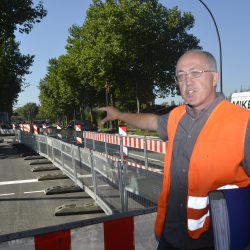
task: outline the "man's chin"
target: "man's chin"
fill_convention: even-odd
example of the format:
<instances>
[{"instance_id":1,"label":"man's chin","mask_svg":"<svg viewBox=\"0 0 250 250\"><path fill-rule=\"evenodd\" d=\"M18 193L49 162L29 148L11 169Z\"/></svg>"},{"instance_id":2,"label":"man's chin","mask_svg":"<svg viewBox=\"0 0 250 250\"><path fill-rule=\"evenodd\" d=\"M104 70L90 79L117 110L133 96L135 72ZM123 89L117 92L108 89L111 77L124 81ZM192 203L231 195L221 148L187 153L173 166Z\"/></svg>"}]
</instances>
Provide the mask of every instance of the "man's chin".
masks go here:
<instances>
[{"instance_id":1,"label":"man's chin","mask_svg":"<svg viewBox=\"0 0 250 250\"><path fill-rule=\"evenodd\" d=\"M186 103L190 106L195 106L197 103L197 99L196 101L195 97L187 97L189 98L185 98Z\"/></svg>"}]
</instances>

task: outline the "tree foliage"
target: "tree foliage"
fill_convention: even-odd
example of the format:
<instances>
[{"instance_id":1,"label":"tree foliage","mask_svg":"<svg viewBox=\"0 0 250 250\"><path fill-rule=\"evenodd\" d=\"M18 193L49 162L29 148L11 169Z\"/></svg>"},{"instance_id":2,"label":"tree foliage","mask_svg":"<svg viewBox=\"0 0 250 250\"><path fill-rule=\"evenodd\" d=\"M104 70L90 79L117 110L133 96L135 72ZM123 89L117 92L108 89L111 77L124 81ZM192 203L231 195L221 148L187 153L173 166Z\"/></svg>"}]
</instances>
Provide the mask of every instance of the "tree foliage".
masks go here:
<instances>
[{"instance_id":1,"label":"tree foliage","mask_svg":"<svg viewBox=\"0 0 250 250\"><path fill-rule=\"evenodd\" d=\"M25 84L25 75L30 73L29 68L32 64L35 56L29 55L21 55L19 48L19 44L15 40L15 36L14 32L18 29L19 32L24 32L28 34L31 30L34 23L39 22L46 15L46 11L43 9L42 2L39 2L34 8L32 0L23 0L17 1L1 0L0 5L1 12L0 13L0 84L1 88L0 97L0 102L1 110L11 112L13 105L16 101L20 92Z\"/></svg>"},{"instance_id":2,"label":"tree foliage","mask_svg":"<svg viewBox=\"0 0 250 250\"><path fill-rule=\"evenodd\" d=\"M0 103L1 109L6 111L11 112L13 104L17 99L18 95L21 91L22 85L23 85L24 75L29 73L29 67L33 61L33 56L25 56L21 54L19 50L18 45L12 37L4 41L0 42L0 85L1 89L0 96Z\"/></svg>"},{"instance_id":3,"label":"tree foliage","mask_svg":"<svg viewBox=\"0 0 250 250\"><path fill-rule=\"evenodd\" d=\"M71 33L73 38L68 40L68 52L76 55L75 56L81 77L88 78L89 83L99 90L105 91L105 85L112 86L111 90L116 98L123 106L130 103L135 103L137 97L143 103L153 103L156 97L165 97L170 94L176 94L176 87L174 80L175 65L178 58L185 51L192 48L198 48L199 40L187 32L193 27L194 19L190 13L181 13L177 8L169 9L160 4L157 0L140 1L142 0L99 1L95 0L87 13L86 23L81 27L72 27Z\"/></svg>"},{"instance_id":4,"label":"tree foliage","mask_svg":"<svg viewBox=\"0 0 250 250\"><path fill-rule=\"evenodd\" d=\"M54 107L49 99L54 98L53 89L61 98L57 103L60 108L69 115L68 111L76 107L91 108L104 105L108 103L132 111L136 110L136 105L146 107L153 104L156 97L164 97L177 94L174 76L177 59L188 49L199 48L199 39L188 33L194 24L194 19L191 13L182 13L177 7L172 9L165 7L156 0L93 0L87 13L85 23L81 26L74 25L70 28L66 48L68 53L57 60L57 70L53 72L49 70L48 74L40 83L42 105Z\"/></svg>"},{"instance_id":5,"label":"tree foliage","mask_svg":"<svg viewBox=\"0 0 250 250\"><path fill-rule=\"evenodd\" d=\"M14 111L16 115L24 117L26 121L33 121L36 117L38 114L39 108L36 103L28 103L23 106L24 107L20 107L16 109L14 110L16 111Z\"/></svg>"}]
</instances>

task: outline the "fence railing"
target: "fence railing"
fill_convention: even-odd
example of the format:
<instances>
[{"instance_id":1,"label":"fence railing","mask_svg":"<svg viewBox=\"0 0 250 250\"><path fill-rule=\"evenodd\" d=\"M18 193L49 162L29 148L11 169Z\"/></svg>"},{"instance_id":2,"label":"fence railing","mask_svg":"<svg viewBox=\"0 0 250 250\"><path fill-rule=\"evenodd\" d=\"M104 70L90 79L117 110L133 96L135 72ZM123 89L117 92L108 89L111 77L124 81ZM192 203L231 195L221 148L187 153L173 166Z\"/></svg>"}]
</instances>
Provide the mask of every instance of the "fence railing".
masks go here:
<instances>
[{"instance_id":1,"label":"fence railing","mask_svg":"<svg viewBox=\"0 0 250 250\"><path fill-rule=\"evenodd\" d=\"M134 167L129 165L128 162L120 157L112 157L108 154L104 152L99 152L93 148L87 148L87 142L83 148L56 138L38 134L30 134L19 130L19 140L26 145L34 150L41 155L47 158L56 166L60 169L75 183L84 189L105 212L107 214L121 213L141 209L156 207L159 193L161 189L162 181L162 174L144 169ZM111 148L107 147L106 151L109 152Z\"/></svg>"},{"instance_id":2,"label":"fence railing","mask_svg":"<svg viewBox=\"0 0 250 250\"><path fill-rule=\"evenodd\" d=\"M110 157L116 158L122 161L125 161L127 165L159 173L163 173L164 158L166 151L167 143L157 138L148 137L144 136L134 136L128 135L124 136L116 134L108 134L92 132L79 132L77 138L81 138L82 146L104 153Z\"/></svg>"}]
</instances>

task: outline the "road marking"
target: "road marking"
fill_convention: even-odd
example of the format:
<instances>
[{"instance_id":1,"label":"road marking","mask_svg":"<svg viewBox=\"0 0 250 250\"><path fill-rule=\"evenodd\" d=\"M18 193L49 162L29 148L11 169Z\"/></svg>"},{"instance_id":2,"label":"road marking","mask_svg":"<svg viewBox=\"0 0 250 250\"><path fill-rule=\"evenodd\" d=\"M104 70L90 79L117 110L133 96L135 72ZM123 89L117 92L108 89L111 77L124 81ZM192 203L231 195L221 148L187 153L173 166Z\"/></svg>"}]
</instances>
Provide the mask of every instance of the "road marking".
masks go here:
<instances>
[{"instance_id":1,"label":"road marking","mask_svg":"<svg viewBox=\"0 0 250 250\"><path fill-rule=\"evenodd\" d=\"M77 176L81 178L88 178L92 177L92 174L82 175L78 174Z\"/></svg>"},{"instance_id":2,"label":"road marking","mask_svg":"<svg viewBox=\"0 0 250 250\"><path fill-rule=\"evenodd\" d=\"M24 183L31 183L38 182L38 179L26 179L28 180L23 180L9 181L0 182L0 186L3 185L19 184Z\"/></svg>"},{"instance_id":3,"label":"road marking","mask_svg":"<svg viewBox=\"0 0 250 250\"><path fill-rule=\"evenodd\" d=\"M45 193L45 190L39 190L37 191L32 191L22 192L25 194L40 193ZM0 194L0 196L8 196L15 195L15 193L7 193L3 194Z\"/></svg>"},{"instance_id":4,"label":"road marking","mask_svg":"<svg viewBox=\"0 0 250 250\"><path fill-rule=\"evenodd\" d=\"M23 193L25 194L38 193L45 193L45 190L39 190L37 191L29 191Z\"/></svg>"},{"instance_id":5,"label":"road marking","mask_svg":"<svg viewBox=\"0 0 250 250\"><path fill-rule=\"evenodd\" d=\"M111 185L106 184L103 184L99 185L96 186L100 187L109 187ZM95 186L89 186L89 188L93 188Z\"/></svg>"},{"instance_id":6,"label":"road marking","mask_svg":"<svg viewBox=\"0 0 250 250\"><path fill-rule=\"evenodd\" d=\"M4 194L0 194L0 196L8 196L15 195L15 193L8 193Z\"/></svg>"}]
</instances>

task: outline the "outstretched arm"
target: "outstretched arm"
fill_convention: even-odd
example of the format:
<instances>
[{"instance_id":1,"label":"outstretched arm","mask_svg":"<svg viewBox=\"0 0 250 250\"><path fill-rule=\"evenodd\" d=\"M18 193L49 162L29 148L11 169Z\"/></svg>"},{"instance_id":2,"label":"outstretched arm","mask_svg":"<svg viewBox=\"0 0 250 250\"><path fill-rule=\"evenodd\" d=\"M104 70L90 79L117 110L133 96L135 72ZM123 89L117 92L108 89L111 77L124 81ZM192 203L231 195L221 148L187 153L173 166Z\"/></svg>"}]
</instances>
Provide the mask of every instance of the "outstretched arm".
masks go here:
<instances>
[{"instance_id":1,"label":"outstretched arm","mask_svg":"<svg viewBox=\"0 0 250 250\"><path fill-rule=\"evenodd\" d=\"M102 121L102 123L105 123L110 120L114 120L118 119L138 128L150 130L155 131L157 130L157 115L148 113L142 113L138 114L134 113L123 113L117 109L113 107L103 107L98 109L100 110L98 111L104 111L108 114L106 116Z\"/></svg>"}]
</instances>

